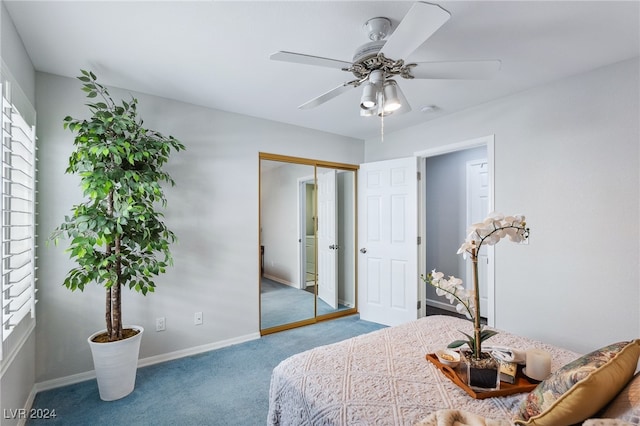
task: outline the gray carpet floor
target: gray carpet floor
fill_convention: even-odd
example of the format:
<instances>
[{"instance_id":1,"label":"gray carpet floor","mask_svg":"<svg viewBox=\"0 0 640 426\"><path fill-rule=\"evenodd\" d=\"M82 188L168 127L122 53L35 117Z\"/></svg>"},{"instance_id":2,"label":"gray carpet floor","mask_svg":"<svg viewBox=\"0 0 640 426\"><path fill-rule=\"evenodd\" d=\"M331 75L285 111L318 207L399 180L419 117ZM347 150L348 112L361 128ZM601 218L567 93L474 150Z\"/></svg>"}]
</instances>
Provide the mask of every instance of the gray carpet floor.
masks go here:
<instances>
[{"instance_id":1,"label":"gray carpet floor","mask_svg":"<svg viewBox=\"0 0 640 426\"><path fill-rule=\"evenodd\" d=\"M52 419L27 421L28 425L208 425L241 426L266 425L268 410L268 395L271 371L279 362L292 355L315 347L332 343L383 328L380 324L360 320L358 314L265 336L259 339L193 356L138 369L136 387L133 393L120 400L108 402L100 401L96 381L92 380L64 387L37 393L32 409L55 410L56 417Z\"/></svg>"}]
</instances>

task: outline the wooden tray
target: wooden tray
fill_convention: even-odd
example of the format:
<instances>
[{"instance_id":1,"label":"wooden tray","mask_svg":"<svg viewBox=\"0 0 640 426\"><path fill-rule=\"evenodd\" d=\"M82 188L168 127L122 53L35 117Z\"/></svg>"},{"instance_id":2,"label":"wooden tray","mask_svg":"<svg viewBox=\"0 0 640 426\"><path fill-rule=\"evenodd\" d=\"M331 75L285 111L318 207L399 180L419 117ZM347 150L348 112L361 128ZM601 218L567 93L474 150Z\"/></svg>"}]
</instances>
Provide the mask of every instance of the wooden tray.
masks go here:
<instances>
[{"instance_id":1,"label":"wooden tray","mask_svg":"<svg viewBox=\"0 0 640 426\"><path fill-rule=\"evenodd\" d=\"M521 366L518 366L517 373L514 384L504 382L500 382L500 389L492 391L477 391L471 388L463 381L452 367L440 363L436 355L432 353L426 355L426 359L435 365L448 378L472 397L476 399L481 399L493 397L505 396L518 393L529 392L535 388L540 383L526 377L522 372Z\"/></svg>"}]
</instances>

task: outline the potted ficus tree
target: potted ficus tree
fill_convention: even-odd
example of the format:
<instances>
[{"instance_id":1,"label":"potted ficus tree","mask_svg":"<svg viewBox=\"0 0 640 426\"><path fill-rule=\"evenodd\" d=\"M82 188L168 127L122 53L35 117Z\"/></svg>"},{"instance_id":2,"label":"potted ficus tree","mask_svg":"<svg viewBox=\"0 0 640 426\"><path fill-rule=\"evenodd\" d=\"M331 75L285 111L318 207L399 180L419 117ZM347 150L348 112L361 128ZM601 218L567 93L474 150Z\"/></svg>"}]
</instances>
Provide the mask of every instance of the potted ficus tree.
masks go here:
<instances>
[{"instance_id":1,"label":"potted ficus tree","mask_svg":"<svg viewBox=\"0 0 640 426\"><path fill-rule=\"evenodd\" d=\"M161 168L169 160L170 152L184 150L184 145L174 138L145 128L137 113L137 99L116 104L105 86L99 84L93 72L81 70L82 89L93 102L86 104L92 115L87 119L64 117L64 127L75 133L74 150L69 158L66 173L79 175L85 200L71 208L71 213L50 237L57 243L61 236L71 241L67 250L77 266L69 271L63 285L72 291L83 290L87 284L95 282L106 289L106 329L89 337L101 400L115 400L128 395L134 388L138 354L143 328L138 326L124 326L121 305L121 290L127 287L145 295L155 290L154 278L172 264L170 245L177 237L163 224L163 214L157 209L166 205L162 183L174 184L174 180Z\"/></svg>"}]
</instances>

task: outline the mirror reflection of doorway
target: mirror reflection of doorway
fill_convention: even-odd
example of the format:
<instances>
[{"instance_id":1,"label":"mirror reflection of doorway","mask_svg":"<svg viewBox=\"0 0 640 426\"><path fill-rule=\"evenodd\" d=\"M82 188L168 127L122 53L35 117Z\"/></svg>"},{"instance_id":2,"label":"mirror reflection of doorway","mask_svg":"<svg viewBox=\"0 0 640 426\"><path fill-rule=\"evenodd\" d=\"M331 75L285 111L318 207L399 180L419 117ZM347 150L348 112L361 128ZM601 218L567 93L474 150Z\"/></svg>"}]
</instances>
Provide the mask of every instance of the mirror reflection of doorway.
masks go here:
<instances>
[{"instance_id":1,"label":"mirror reflection of doorway","mask_svg":"<svg viewBox=\"0 0 640 426\"><path fill-rule=\"evenodd\" d=\"M260 327L262 335L356 312L356 246L355 217L356 171L358 166L324 162L260 153Z\"/></svg>"},{"instance_id":2,"label":"mirror reflection of doorway","mask_svg":"<svg viewBox=\"0 0 640 426\"><path fill-rule=\"evenodd\" d=\"M316 217L315 201L316 197L315 180L313 176L307 179L301 179L300 184L300 195L299 200L300 219L304 230L304 248L300 250L302 268L301 269L302 276L301 281L305 283L303 288L307 291L315 294L315 288L317 276L316 267L315 235Z\"/></svg>"}]
</instances>

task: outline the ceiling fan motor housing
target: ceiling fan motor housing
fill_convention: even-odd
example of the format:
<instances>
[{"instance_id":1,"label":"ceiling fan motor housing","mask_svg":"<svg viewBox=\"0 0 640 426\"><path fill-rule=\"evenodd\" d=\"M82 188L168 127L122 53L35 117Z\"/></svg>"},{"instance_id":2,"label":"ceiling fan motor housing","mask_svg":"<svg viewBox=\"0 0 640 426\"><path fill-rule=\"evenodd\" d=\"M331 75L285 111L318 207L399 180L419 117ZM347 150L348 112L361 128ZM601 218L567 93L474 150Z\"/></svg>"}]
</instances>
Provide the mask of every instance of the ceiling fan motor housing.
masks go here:
<instances>
[{"instance_id":1,"label":"ceiling fan motor housing","mask_svg":"<svg viewBox=\"0 0 640 426\"><path fill-rule=\"evenodd\" d=\"M359 46L353 56L352 63L360 63L368 59L377 55L380 51L386 42L385 40L380 40L376 41L372 41Z\"/></svg>"}]
</instances>

